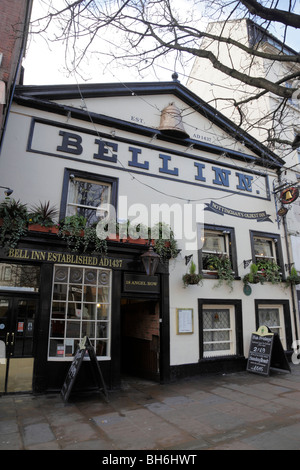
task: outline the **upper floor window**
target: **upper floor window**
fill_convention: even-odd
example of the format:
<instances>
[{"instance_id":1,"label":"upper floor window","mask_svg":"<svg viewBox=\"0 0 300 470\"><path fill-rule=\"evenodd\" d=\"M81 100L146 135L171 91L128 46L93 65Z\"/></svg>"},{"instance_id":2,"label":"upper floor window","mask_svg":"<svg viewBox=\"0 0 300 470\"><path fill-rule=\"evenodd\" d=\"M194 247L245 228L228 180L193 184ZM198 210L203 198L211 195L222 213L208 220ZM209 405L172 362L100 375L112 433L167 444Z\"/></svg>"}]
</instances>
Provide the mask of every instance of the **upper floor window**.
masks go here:
<instances>
[{"instance_id":1,"label":"upper floor window","mask_svg":"<svg viewBox=\"0 0 300 470\"><path fill-rule=\"evenodd\" d=\"M264 259L272 261L277 262L276 256L275 241L274 239L261 237L253 237L254 247L254 253L256 262L262 259Z\"/></svg>"},{"instance_id":2,"label":"upper floor window","mask_svg":"<svg viewBox=\"0 0 300 470\"><path fill-rule=\"evenodd\" d=\"M227 258L230 262L235 275L237 275L237 266L236 249L234 229L233 228L216 226L209 225L205 225L202 233L201 234L202 247L199 256L199 265L203 272L214 271L212 264L213 257Z\"/></svg>"},{"instance_id":3,"label":"upper floor window","mask_svg":"<svg viewBox=\"0 0 300 470\"><path fill-rule=\"evenodd\" d=\"M95 175L69 170L65 170L62 204L61 209L61 217L70 216L77 214L86 218L88 227L92 225L107 215L107 204L116 205L117 179L104 176Z\"/></svg>"}]
</instances>

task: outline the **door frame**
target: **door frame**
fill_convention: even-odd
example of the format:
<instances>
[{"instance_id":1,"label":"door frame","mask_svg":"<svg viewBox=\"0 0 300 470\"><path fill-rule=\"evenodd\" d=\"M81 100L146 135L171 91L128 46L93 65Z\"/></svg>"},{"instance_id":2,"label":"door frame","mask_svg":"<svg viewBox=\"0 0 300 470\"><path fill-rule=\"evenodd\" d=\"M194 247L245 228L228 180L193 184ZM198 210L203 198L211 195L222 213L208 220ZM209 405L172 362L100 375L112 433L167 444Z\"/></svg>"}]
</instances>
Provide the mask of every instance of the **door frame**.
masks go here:
<instances>
[{"instance_id":1,"label":"door frame","mask_svg":"<svg viewBox=\"0 0 300 470\"><path fill-rule=\"evenodd\" d=\"M11 356L11 335L14 334L14 340L13 349L15 346L15 341L17 329L17 303L19 300L34 301L36 307L32 341L32 355L28 356L24 356L24 359L33 359L32 380L33 383L36 352L36 343L37 327L39 307L39 293L26 293L19 291L3 291L0 292L0 299L8 299L9 303L9 310L6 328L5 330L4 339L5 346L10 346L4 351L6 352L5 357L6 361L5 368L5 376L4 391L0 393L14 393L12 392L7 392L8 386L10 363L10 359L18 359L18 357ZM24 392L31 392L33 388L32 385L30 390L24 390ZM23 357L22 355L19 359Z\"/></svg>"}]
</instances>

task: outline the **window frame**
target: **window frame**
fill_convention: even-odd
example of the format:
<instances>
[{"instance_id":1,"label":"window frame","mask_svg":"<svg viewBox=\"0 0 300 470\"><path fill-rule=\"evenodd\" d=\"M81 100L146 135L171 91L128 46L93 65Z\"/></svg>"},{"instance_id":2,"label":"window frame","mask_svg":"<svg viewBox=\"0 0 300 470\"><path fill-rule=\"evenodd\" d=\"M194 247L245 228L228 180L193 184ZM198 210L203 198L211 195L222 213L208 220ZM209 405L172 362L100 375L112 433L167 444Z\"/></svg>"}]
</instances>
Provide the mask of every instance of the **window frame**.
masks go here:
<instances>
[{"instance_id":1,"label":"window frame","mask_svg":"<svg viewBox=\"0 0 300 470\"><path fill-rule=\"evenodd\" d=\"M237 255L236 246L235 229L232 227L223 226L206 224L202 225L198 224L198 239L201 240L205 230L218 233L222 233L227 237L228 241L224 243L228 245L228 255L231 262L232 269L234 273L234 276L237 280L238 276L238 270ZM204 257L202 245L198 252L199 272L201 272L205 278L212 277L206 272L208 271L203 269L203 259Z\"/></svg>"},{"instance_id":2,"label":"window frame","mask_svg":"<svg viewBox=\"0 0 300 470\"><path fill-rule=\"evenodd\" d=\"M110 199L109 203L114 207L117 213L117 207L118 185L119 179L105 175L101 175L78 170L75 169L65 168L63 181L62 194L60 209L60 220L64 218L66 215L68 200L69 188L69 184L71 180L71 174L76 178L107 184L111 185L110 194Z\"/></svg>"},{"instance_id":3,"label":"window frame","mask_svg":"<svg viewBox=\"0 0 300 470\"><path fill-rule=\"evenodd\" d=\"M233 305L215 305L203 304L202 309L202 316L205 310L206 311L210 310L214 311L229 310L230 326L226 328L214 328L206 329L202 328L203 340L203 359L212 358L223 356L232 356L236 355L236 339L234 307ZM229 333L229 340L220 340L216 341L214 340L209 343L216 345L222 343L228 343L230 348L225 350L219 349L208 351L205 350L205 344L208 344L208 342L204 341L204 336L205 332L217 333L223 331Z\"/></svg>"},{"instance_id":4,"label":"window frame","mask_svg":"<svg viewBox=\"0 0 300 470\"><path fill-rule=\"evenodd\" d=\"M256 330L260 327L259 320L259 309L261 306L270 308L276 306L282 308L282 316L284 321L284 325L283 325L285 337L286 346L286 350L292 350L292 334L290 318L290 307L289 300L273 299L255 299L255 312Z\"/></svg>"},{"instance_id":5,"label":"window frame","mask_svg":"<svg viewBox=\"0 0 300 470\"><path fill-rule=\"evenodd\" d=\"M220 299L198 299L199 328L199 345L200 361L219 360L230 359L243 356L243 333L242 310L242 301L239 299L232 299L228 300ZM234 330L233 334L235 341L235 353L231 354L223 354L211 356L205 356L204 347L203 322L203 311L205 307L220 308L232 308L233 310L232 314L234 321Z\"/></svg>"},{"instance_id":6,"label":"window frame","mask_svg":"<svg viewBox=\"0 0 300 470\"><path fill-rule=\"evenodd\" d=\"M251 229L250 233L250 237L252 257L252 262L256 264L257 261L255 253L254 244L255 243L254 239L257 238L265 239L271 241L275 251L274 256L275 254L274 260L281 269L282 279L285 280L285 273L283 257L281 239L279 234L275 234L264 232L252 231ZM263 259L269 257L260 257Z\"/></svg>"},{"instance_id":7,"label":"window frame","mask_svg":"<svg viewBox=\"0 0 300 470\"><path fill-rule=\"evenodd\" d=\"M63 362L73 361L76 351L76 347L71 354L66 354L66 346L73 340L73 346L76 346L76 341L82 341L83 338L81 329L84 324L90 323L94 329L94 337L89 338L96 352L95 342L102 340L106 345L106 355L97 355L97 360L111 360L112 348L112 334L111 330L112 316L112 288L113 278L111 269L79 265L55 264L53 271L53 276L51 294L51 307L49 321L49 331L47 349L47 361L50 362L56 361ZM88 269L97 270L97 279L101 272L108 273L108 285L96 283L91 284L85 281L84 277ZM96 318L98 314L99 292L101 286L109 288L109 296L107 301L101 301L107 312L107 318ZM91 301L84 298L84 286L94 286L98 293L95 300ZM51 341L63 342L63 354L59 355L51 355ZM56 268L68 269L68 274L67 281L61 282L55 280ZM78 288L82 287L81 300L69 300L69 296L72 286ZM95 319L87 320L83 315L84 309L88 304L97 308L94 311ZM56 335L51 335L52 331L52 321L54 326L55 322L63 323L64 332L63 336ZM79 328L79 337L68 336L67 331L68 321L70 325L78 324ZM65 299L54 298L54 293L55 285L61 286L65 286ZM64 317L60 318L53 315L53 305L64 304ZM82 280L78 282L74 280L72 282L70 277L72 269L82 269ZM73 309L74 305L80 304L80 317L76 318L69 315L69 308ZM107 337L97 336L98 327L104 324L107 329Z\"/></svg>"}]
</instances>

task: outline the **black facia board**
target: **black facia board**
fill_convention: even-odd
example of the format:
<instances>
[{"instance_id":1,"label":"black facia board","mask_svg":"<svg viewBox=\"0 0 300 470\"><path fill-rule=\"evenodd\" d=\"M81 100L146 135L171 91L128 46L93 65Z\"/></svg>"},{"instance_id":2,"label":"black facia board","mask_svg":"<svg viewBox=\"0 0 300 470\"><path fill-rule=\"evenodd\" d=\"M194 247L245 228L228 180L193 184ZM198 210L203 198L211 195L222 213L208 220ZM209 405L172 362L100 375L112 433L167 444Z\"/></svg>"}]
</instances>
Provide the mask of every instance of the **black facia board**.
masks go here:
<instances>
[{"instance_id":1,"label":"black facia board","mask_svg":"<svg viewBox=\"0 0 300 470\"><path fill-rule=\"evenodd\" d=\"M252 334L251 339L247 364L247 371L267 376L269 375L270 369L274 369L287 371L291 371L283 348L278 334L271 331L269 327L265 326L261 326L256 332Z\"/></svg>"},{"instance_id":2,"label":"black facia board","mask_svg":"<svg viewBox=\"0 0 300 470\"><path fill-rule=\"evenodd\" d=\"M81 365L85 356L88 353L91 363L93 375L96 382L98 386L100 391L103 393L106 400L108 403L108 395L99 364L96 357L95 351L89 339L90 338L85 337L79 347L75 355L66 377L63 385L61 391L61 395L64 401L67 402L71 393L77 376L80 370Z\"/></svg>"}]
</instances>

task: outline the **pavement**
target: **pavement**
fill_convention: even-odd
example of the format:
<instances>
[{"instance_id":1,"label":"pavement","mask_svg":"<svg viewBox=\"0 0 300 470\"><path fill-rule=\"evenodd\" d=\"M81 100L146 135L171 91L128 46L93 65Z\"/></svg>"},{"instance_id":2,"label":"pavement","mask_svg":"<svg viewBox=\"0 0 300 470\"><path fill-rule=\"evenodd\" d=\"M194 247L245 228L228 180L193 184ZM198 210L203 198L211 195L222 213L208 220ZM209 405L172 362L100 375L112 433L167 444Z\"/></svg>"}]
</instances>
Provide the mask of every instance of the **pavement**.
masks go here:
<instances>
[{"instance_id":1,"label":"pavement","mask_svg":"<svg viewBox=\"0 0 300 470\"><path fill-rule=\"evenodd\" d=\"M0 396L0 450L88 450L109 451L102 455L118 459L121 451L147 451L150 456L152 451L160 451L167 455L197 455L199 450L300 450L300 365L291 365L291 372L272 371L268 377L246 372L192 377L167 384L162 384L131 378L124 378L121 390L109 391L109 403L100 392L83 396L72 395L66 404L59 394L46 394L42 395L20 394Z\"/></svg>"}]
</instances>

